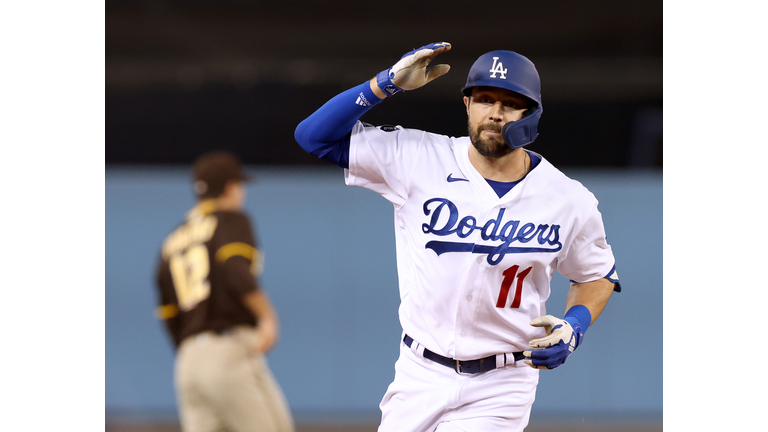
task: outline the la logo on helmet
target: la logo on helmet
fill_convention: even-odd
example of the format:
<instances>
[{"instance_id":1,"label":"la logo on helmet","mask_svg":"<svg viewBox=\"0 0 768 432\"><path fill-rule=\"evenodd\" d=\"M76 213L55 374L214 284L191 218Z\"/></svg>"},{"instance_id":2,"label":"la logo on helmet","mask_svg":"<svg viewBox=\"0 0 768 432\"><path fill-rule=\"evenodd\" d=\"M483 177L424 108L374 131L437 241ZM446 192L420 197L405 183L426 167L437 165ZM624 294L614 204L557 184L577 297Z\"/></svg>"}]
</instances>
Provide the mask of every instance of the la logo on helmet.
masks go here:
<instances>
[{"instance_id":1,"label":"la logo on helmet","mask_svg":"<svg viewBox=\"0 0 768 432\"><path fill-rule=\"evenodd\" d=\"M507 69L503 68L503 64L500 62L498 62L499 57L493 57L493 65L490 71L488 71L493 73L490 76L490 78L496 78L496 73L500 73L500 78L505 79L506 79L505 73L506 74L507 73Z\"/></svg>"}]
</instances>

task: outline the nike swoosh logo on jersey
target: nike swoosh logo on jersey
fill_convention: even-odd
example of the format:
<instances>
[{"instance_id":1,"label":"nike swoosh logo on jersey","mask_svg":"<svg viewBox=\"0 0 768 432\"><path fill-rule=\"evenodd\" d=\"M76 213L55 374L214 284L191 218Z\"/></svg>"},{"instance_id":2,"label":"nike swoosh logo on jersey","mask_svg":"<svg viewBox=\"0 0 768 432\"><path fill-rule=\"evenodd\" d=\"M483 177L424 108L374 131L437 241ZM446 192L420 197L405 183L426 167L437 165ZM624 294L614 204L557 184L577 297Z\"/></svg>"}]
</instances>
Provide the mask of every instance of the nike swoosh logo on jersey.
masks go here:
<instances>
[{"instance_id":1,"label":"nike swoosh logo on jersey","mask_svg":"<svg viewBox=\"0 0 768 432\"><path fill-rule=\"evenodd\" d=\"M451 172L447 178L447 181L450 182L465 181L469 181L468 179L462 178L454 178L453 179L452 174Z\"/></svg>"}]
</instances>

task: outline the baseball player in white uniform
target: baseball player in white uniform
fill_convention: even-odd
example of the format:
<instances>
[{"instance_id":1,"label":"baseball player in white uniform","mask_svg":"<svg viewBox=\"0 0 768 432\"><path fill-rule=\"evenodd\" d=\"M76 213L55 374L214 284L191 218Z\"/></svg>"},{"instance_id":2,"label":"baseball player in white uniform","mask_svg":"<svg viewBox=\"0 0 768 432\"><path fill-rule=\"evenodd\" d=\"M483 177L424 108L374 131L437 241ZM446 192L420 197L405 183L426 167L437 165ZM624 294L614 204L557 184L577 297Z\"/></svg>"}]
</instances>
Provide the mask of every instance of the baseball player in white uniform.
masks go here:
<instances>
[{"instance_id":1,"label":"baseball player in white uniform","mask_svg":"<svg viewBox=\"0 0 768 432\"><path fill-rule=\"evenodd\" d=\"M305 150L344 168L346 183L371 189L393 203L400 298L399 316L403 331L400 356L395 365L396 374L380 405L382 416L379 431L522 431L528 423L540 369L553 369L562 364L581 342L589 325L599 316L613 291L620 291L614 257L606 237L596 198L584 186L564 175L540 155L523 148L537 137L537 124L543 110L538 73L530 60L512 51L494 51L480 56L471 68L463 91L468 119L468 137L452 137L396 126L375 127L358 121L364 112L397 92L414 90L449 71L449 65L429 65L434 56L452 49L449 43L434 43L409 52L393 66L366 82L335 97L297 126L295 138ZM571 281L564 318L548 315L544 304L550 295L550 281L556 270Z\"/></svg>"}]
</instances>

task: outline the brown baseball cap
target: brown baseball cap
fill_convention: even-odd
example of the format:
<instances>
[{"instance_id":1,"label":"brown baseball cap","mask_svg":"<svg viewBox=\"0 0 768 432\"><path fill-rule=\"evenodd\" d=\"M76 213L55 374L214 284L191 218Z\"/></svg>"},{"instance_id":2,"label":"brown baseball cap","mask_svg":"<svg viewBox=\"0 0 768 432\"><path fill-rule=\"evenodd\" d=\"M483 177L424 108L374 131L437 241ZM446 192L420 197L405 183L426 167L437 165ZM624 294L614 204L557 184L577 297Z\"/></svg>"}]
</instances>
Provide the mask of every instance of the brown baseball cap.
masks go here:
<instances>
[{"instance_id":1,"label":"brown baseball cap","mask_svg":"<svg viewBox=\"0 0 768 432\"><path fill-rule=\"evenodd\" d=\"M196 195L201 199L218 197L223 191L225 186L228 181L248 181L252 179L242 171L242 166L240 160L231 152L224 150L216 150L204 154L200 156L195 160L193 169L194 177L194 181L193 188Z\"/></svg>"}]
</instances>

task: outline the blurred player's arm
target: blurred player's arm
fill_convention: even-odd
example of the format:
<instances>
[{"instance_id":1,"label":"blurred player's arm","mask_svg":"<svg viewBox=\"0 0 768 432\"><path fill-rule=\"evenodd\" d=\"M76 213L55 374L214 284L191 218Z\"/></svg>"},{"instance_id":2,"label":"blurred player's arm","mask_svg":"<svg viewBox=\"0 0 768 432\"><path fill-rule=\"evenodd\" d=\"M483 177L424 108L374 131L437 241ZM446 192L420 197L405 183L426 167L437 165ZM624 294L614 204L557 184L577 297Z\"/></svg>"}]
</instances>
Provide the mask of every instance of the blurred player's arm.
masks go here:
<instances>
[{"instance_id":1,"label":"blurred player's arm","mask_svg":"<svg viewBox=\"0 0 768 432\"><path fill-rule=\"evenodd\" d=\"M444 42L431 44L412 51L403 56L395 65L381 72L375 77L334 97L311 115L299 124L295 131L295 139L307 152L343 168L349 168L349 147L352 128L365 112L388 96L404 90L413 90L448 72L450 67L444 64L428 66L431 60L440 53L450 50L450 44Z\"/></svg>"},{"instance_id":2,"label":"blurred player's arm","mask_svg":"<svg viewBox=\"0 0 768 432\"><path fill-rule=\"evenodd\" d=\"M273 306L266 293L260 289L245 295L243 300L246 305L257 318L258 322L257 330L258 336L255 349L261 352L269 352L275 345L279 336L279 323L278 318Z\"/></svg>"},{"instance_id":3,"label":"blurred player's arm","mask_svg":"<svg viewBox=\"0 0 768 432\"><path fill-rule=\"evenodd\" d=\"M257 334L257 340L254 349L260 352L267 352L275 346L279 337L279 324L277 315L267 295L260 285L260 277L263 271L263 256L257 248L250 222L243 213L233 213L226 215L222 215L220 238L223 245L217 250L215 258L222 266L227 289L242 300L243 304L257 320L256 330Z\"/></svg>"},{"instance_id":4,"label":"blurred player's arm","mask_svg":"<svg viewBox=\"0 0 768 432\"><path fill-rule=\"evenodd\" d=\"M226 276L227 286L235 291L236 295L240 295L244 305L256 319L256 332L258 336L254 348L260 352L267 352L275 346L280 335L280 330L276 312L266 293L262 289L253 271L253 259L258 259L258 251L253 249L247 251L243 244L243 255L229 257L224 264L224 272ZM249 259L244 255L255 256Z\"/></svg>"},{"instance_id":5,"label":"blurred player's arm","mask_svg":"<svg viewBox=\"0 0 768 432\"><path fill-rule=\"evenodd\" d=\"M255 349L261 352L267 352L275 346L279 337L279 324L277 315L267 295L261 288L254 272L254 260L258 260L259 251L240 242L239 246L242 254L228 257L223 264L228 287L235 291L236 295L240 295L244 305L257 320L256 332L258 336Z\"/></svg>"}]
</instances>

